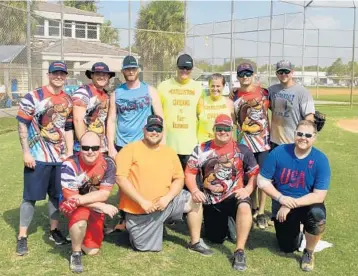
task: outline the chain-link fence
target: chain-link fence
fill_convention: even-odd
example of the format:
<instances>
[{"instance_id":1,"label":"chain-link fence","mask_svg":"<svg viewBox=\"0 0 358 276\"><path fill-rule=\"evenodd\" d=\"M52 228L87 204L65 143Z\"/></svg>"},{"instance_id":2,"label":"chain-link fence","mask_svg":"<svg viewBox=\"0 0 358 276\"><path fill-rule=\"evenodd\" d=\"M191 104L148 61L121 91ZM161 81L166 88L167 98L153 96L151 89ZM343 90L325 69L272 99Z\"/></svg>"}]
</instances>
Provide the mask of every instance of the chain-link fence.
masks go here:
<instances>
[{"instance_id":1,"label":"chain-link fence","mask_svg":"<svg viewBox=\"0 0 358 276\"><path fill-rule=\"evenodd\" d=\"M269 16L221 21L216 21L214 15L210 22L194 25L189 22L185 25L185 5L176 1L153 1L145 5L132 17L136 19L136 24L130 23L130 16L127 24L114 29L100 13L84 11L62 5L56 2L24 1L2 1L0 7L0 94L3 99L6 94L15 98L34 88L46 83L48 66L53 60L64 60L70 69L66 89L69 93L81 84L88 82L84 72L95 62L104 60L117 74L116 78L111 80L112 88L124 80L120 72L123 58L130 53L140 60L142 71L139 78L155 86L176 74L175 64L178 54L185 52L193 55L195 66L193 77L198 78L205 73L224 72L234 80L236 66L245 59L252 62L257 69L258 81L265 86L277 82L273 66L278 60L287 59L296 65L295 79L309 88L317 98L325 100L349 101L350 86L357 83L352 72L353 29L318 28L310 15L299 12L276 14ZM158 5L157 9L164 13L167 9L169 17L151 18L151 13L146 11L149 5ZM334 61L337 68L329 68ZM221 8L222 3L217 1L217 8ZM276 9L281 3L275 1Z\"/></svg>"}]
</instances>

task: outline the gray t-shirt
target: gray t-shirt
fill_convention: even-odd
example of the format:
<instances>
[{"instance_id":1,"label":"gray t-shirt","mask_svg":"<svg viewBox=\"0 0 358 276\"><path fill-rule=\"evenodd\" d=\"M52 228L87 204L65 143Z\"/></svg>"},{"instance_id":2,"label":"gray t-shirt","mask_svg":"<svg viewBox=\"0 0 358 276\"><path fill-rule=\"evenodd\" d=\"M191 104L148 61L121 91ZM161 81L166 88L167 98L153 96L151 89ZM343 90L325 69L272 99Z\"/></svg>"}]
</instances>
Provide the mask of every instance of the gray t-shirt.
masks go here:
<instances>
[{"instance_id":1,"label":"gray t-shirt","mask_svg":"<svg viewBox=\"0 0 358 276\"><path fill-rule=\"evenodd\" d=\"M302 86L298 84L288 88L284 88L279 84L275 84L268 88L271 109L272 113L272 117L270 134L270 138L272 142L280 145L294 142L294 132L299 122L304 119L307 115L315 113L314 102L310 92Z\"/></svg>"}]
</instances>

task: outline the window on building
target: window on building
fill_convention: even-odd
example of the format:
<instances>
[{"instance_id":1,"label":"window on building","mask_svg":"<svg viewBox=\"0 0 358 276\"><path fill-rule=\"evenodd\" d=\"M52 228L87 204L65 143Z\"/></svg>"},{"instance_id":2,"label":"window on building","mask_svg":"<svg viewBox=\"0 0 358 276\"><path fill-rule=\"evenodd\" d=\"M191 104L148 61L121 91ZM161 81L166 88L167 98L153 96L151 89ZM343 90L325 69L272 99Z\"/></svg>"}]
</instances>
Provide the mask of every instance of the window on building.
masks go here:
<instances>
[{"instance_id":1,"label":"window on building","mask_svg":"<svg viewBox=\"0 0 358 276\"><path fill-rule=\"evenodd\" d=\"M64 26L63 35L66 37L72 37L72 22L66 21L64 22Z\"/></svg>"},{"instance_id":2,"label":"window on building","mask_svg":"<svg viewBox=\"0 0 358 276\"><path fill-rule=\"evenodd\" d=\"M40 17L37 17L35 18L36 22L36 26L35 35L40 36L44 36L44 19Z\"/></svg>"},{"instance_id":3,"label":"window on building","mask_svg":"<svg viewBox=\"0 0 358 276\"><path fill-rule=\"evenodd\" d=\"M76 38L85 38L86 36L86 24L82 22L76 22L75 25L76 35L75 33Z\"/></svg>"},{"instance_id":4,"label":"window on building","mask_svg":"<svg viewBox=\"0 0 358 276\"><path fill-rule=\"evenodd\" d=\"M60 23L59 21L55 21L49 20L49 36L60 36Z\"/></svg>"},{"instance_id":5,"label":"window on building","mask_svg":"<svg viewBox=\"0 0 358 276\"><path fill-rule=\"evenodd\" d=\"M95 24L87 23L87 38L90 39L97 39L97 24Z\"/></svg>"}]
</instances>

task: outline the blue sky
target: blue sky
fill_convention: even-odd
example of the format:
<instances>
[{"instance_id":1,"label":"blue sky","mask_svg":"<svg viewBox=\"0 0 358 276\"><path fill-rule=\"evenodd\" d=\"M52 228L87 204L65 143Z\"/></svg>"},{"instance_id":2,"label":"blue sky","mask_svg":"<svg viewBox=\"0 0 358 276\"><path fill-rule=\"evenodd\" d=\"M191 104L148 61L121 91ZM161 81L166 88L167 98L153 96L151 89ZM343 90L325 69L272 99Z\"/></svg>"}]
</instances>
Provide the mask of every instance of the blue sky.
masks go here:
<instances>
[{"instance_id":1,"label":"blue sky","mask_svg":"<svg viewBox=\"0 0 358 276\"><path fill-rule=\"evenodd\" d=\"M351 50L343 47L349 47L352 43L352 31L353 17L353 9L309 8L306 13L307 23L307 28L320 29L320 45L342 47L333 49L326 47L318 48L308 46L318 44L318 31L307 31L305 35L306 46L305 51L305 64L316 63L316 56L320 56L319 63L325 66L333 62L335 58L341 56L348 61L351 55ZM188 1L187 6L189 27L198 24L229 20L231 15L231 1ZM194 57L211 61L214 55L214 63L222 63L224 59L229 57L229 41L217 39L214 42L203 35L202 37L188 40L189 51ZM268 44L248 42L245 40L254 40L258 38L256 33L239 34L235 49L235 56L255 57L258 63L267 63L268 49ZM100 13L107 19L111 20L113 25L118 28L128 28L128 1L100 1L98 5ZM241 1L235 1L234 19L239 19L270 16L270 1ZM301 62L302 47L290 46L272 45L273 59L278 59L283 52L299 66ZM285 3L278 1L274 1L274 14L293 13L303 12L303 8L299 6ZM303 40L302 31L285 31L285 38L286 44L294 44L301 45ZM286 26L298 29L302 28L302 15L290 15ZM235 28L246 30L252 30L256 28L257 20L252 19L238 22ZM131 0L132 27L134 27L138 16L141 2ZM128 31L122 29L120 33L121 47L126 47L128 43ZM283 32L278 30L272 34L273 41L282 42ZM269 18L263 18L260 22L260 28L264 29L269 27ZM273 25L280 29L283 25L283 17L277 17ZM268 31L259 33L259 40L268 41ZM195 27L196 34L204 32L202 28ZM222 28L229 32L229 23ZM345 29L348 31L329 31L333 29ZM211 30L210 23L205 28Z\"/></svg>"}]
</instances>

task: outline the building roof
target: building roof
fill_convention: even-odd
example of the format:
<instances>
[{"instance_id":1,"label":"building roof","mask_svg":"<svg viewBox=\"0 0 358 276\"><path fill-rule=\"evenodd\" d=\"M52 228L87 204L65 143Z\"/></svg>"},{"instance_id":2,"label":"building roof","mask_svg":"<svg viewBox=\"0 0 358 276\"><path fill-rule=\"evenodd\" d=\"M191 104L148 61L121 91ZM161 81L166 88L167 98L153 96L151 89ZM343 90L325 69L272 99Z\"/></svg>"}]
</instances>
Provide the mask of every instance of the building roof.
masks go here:
<instances>
[{"instance_id":1,"label":"building roof","mask_svg":"<svg viewBox=\"0 0 358 276\"><path fill-rule=\"evenodd\" d=\"M0 63L11 63L26 47L25 45L0 45Z\"/></svg>"},{"instance_id":2,"label":"building roof","mask_svg":"<svg viewBox=\"0 0 358 276\"><path fill-rule=\"evenodd\" d=\"M87 54L93 55L94 54L104 56L124 56L129 55L129 51L127 51L116 46L110 45L96 41L89 41L78 39L69 38L65 38L63 45L64 47L63 52L66 54L74 53ZM45 53L61 53L61 41L57 40L56 42L41 49L40 52ZM137 54L132 54L135 55Z\"/></svg>"},{"instance_id":3,"label":"building roof","mask_svg":"<svg viewBox=\"0 0 358 276\"><path fill-rule=\"evenodd\" d=\"M55 3L47 2L37 2L34 10L37 11L43 11L50 12L61 13L61 5ZM104 16L98 13L86 11L71 7L65 6L63 6L63 12L66 14L74 14L90 16L102 17Z\"/></svg>"}]
</instances>

